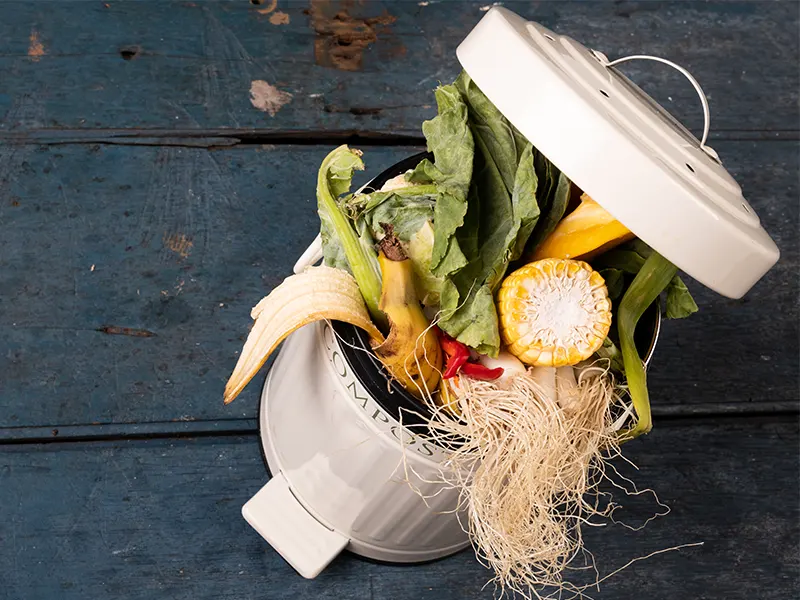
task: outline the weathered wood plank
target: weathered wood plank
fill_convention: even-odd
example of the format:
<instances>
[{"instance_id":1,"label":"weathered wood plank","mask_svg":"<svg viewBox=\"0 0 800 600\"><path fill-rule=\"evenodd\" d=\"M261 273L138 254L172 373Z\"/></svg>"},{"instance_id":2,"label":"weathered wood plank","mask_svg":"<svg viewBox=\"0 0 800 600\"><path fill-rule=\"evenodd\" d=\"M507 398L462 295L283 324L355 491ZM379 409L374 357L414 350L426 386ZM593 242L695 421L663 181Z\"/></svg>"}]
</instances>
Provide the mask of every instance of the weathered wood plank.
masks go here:
<instances>
[{"instance_id":1,"label":"weathered wood plank","mask_svg":"<svg viewBox=\"0 0 800 600\"><path fill-rule=\"evenodd\" d=\"M255 435L242 437L8 446L0 446L0 599L168 598L178 599L308 598L396 600L427 598L447 600L491 599L492 589L480 590L488 574L468 551L436 563L409 567L370 564L345 553L315 580L306 581L292 571L240 517L240 506L267 480ZM661 555L638 563L604 583L595 598L633 599L712 598L740 599L797 597L800 586L798 566L798 430L796 422L749 422L730 420L717 424L699 423L692 427L664 427L626 449L641 469L634 477L640 487L652 487L673 511L635 534L618 525L587 531L587 542L603 575L625 564L630 559L679 544L705 542L702 547ZM621 497L620 519L637 526L659 509L650 499L640 502Z\"/></svg>"},{"instance_id":2,"label":"weathered wood plank","mask_svg":"<svg viewBox=\"0 0 800 600\"><path fill-rule=\"evenodd\" d=\"M433 115L432 90L437 81L451 81L459 70L454 49L480 17L487 2L361 2L314 0L299 2L279 0L276 9L243 1L143 2L39 0L35 2L7 1L0 4L0 117L0 131L93 128L254 128L267 131L374 131L418 134L422 120ZM505 1L504 6L614 56L645 53L668 57L691 70L709 95L715 131L798 130L798 4L794 2L729 1L615 2ZM636 62L624 70L691 127L699 128L703 122L694 90L668 67ZM260 97L266 112L254 108L249 94L253 79L275 86Z\"/></svg>"},{"instance_id":3,"label":"weathered wood plank","mask_svg":"<svg viewBox=\"0 0 800 600\"><path fill-rule=\"evenodd\" d=\"M221 404L221 392L250 323L249 309L291 270L291 266L319 229L314 197L315 172L328 147L253 147L214 151L196 148L65 145L61 146L0 146L0 369L4 409L0 414L0 427L54 427L94 423L129 423L254 418L261 377L229 408ZM694 284L701 312L688 321L666 322L650 380L654 405L798 401L798 329L797 294L798 168L792 142L726 142L717 145L784 254L779 265L741 302L728 301ZM373 175L419 148L368 148L365 158Z\"/></svg>"},{"instance_id":4,"label":"weathered wood plank","mask_svg":"<svg viewBox=\"0 0 800 600\"><path fill-rule=\"evenodd\" d=\"M224 410L220 393L249 327L251 305L291 272L292 263L319 231L314 190L317 167L328 149L317 147L282 149L254 147L229 153L201 149L95 146L0 148L5 154L0 224L0 303L5 406L2 425L61 425L98 422L129 422L254 417L256 394ZM375 173L418 149L372 150L367 159ZM115 326L116 336L102 332L104 326Z\"/></svg>"}]
</instances>

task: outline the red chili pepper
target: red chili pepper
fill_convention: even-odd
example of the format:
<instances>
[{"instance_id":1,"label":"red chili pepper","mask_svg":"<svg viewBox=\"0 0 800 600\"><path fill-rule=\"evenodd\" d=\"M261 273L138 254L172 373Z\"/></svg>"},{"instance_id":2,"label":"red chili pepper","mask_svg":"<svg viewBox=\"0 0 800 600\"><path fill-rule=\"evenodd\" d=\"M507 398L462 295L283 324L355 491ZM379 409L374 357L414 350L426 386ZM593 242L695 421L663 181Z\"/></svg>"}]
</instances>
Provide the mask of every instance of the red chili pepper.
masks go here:
<instances>
[{"instance_id":1,"label":"red chili pepper","mask_svg":"<svg viewBox=\"0 0 800 600\"><path fill-rule=\"evenodd\" d=\"M467 361L469 357L469 352L468 350L463 354L455 354L449 357L442 375L443 379L449 379L457 375L464 365L468 364Z\"/></svg>"},{"instance_id":2,"label":"red chili pepper","mask_svg":"<svg viewBox=\"0 0 800 600\"><path fill-rule=\"evenodd\" d=\"M463 374L476 379L488 381L494 380L502 376L504 369L501 367L491 369L479 363L473 363L467 362L462 365L461 371Z\"/></svg>"},{"instance_id":3,"label":"red chili pepper","mask_svg":"<svg viewBox=\"0 0 800 600\"><path fill-rule=\"evenodd\" d=\"M469 348L464 344L456 340L437 328L437 331L442 349L448 357L442 377L445 379L449 379L457 375L470 356Z\"/></svg>"},{"instance_id":4,"label":"red chili pepper","mask_svg":"<svg viewBox=\"0 0 800 600\"><path fill-rule=\"evenodd\" d=\"M460 342L459 342L437 327L436 330L439 338L440 344L444 352L449 356L459 355L465 352L469 354L467 346Z\"/></svg>"}]
</instances>

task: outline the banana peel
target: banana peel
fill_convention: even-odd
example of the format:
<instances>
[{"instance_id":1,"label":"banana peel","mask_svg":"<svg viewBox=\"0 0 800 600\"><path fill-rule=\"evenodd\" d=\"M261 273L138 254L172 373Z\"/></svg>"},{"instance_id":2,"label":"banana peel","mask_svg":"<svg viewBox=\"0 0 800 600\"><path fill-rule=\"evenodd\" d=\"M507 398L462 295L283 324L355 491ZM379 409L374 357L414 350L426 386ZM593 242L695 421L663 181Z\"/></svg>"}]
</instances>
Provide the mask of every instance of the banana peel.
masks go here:
<instances>
[{"instance_id":1,"label":"banana peel","mask_svg":"<svg viewBox=\"0 0 800 600\"><path fill-rule=\"evenodd\" d=\"M385 226L386 234L381 242L378 260L382 275L382 287L379 307L387 316L390 326L389 333L384 342L372 345L375 353L392 376L412 394L419 398L431 396L438 386L443 362L442 352L436 334L424 314L415 291L413 266L390 226Z\"/></svg>"},{"instance_id":2,"label":"banana peel","mask_svg":"<svg viewBox=\"0 0 800 600\"><path fill-rule=\"evenodd\" d=\"M461 410L456 393L453 386L458 384L458 375L449 380L441 379L439 383L439 393L436 397L436 403L445 409L452 415L457 417L461 417Z\"/></svg>"},{"instance_id":3,"label":"banana peel","mask_svg":"<svg viewBox=\"0 0 800 600\"><path fill-rule=\"evenodd\" d=\"M252 309L251 316L255 322L248 336L239 359L225 388L224 397L225 404L232 402L260 369L274 350L290 333L307 324L326 319L346 322L365 330L370 335L373 344L379 345L384 342L384 336L371 320L356 280L344 270L323 266L308 268L305 272L288 277Z\"/></svg>"}]
</instances>

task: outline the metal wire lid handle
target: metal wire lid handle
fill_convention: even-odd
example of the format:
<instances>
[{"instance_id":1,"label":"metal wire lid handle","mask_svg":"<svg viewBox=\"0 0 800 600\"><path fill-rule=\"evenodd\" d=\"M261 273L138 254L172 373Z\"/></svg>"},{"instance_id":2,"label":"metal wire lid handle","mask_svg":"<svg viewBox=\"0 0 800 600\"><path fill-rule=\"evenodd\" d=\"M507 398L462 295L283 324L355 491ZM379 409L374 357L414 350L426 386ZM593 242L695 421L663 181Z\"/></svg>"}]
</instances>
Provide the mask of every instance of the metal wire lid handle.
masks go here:
<instances>
[{"instance_id":1,"label":"metal wire lid handle","mask_svg":"<svg viewBox=\"0 0 800 600\"><path fill-rule=\"evenodd\" d=\"M702 88L699 83L689 71L683 67L673 62L663 58L649 55L633 55L609 61L606 56L597 51L592 51L608 69L626 62L637 60L647 60L661 63L673 68L682 74L692 84L700 99L703 111L704 119L704 123L703 132L699 147L703 151L715 160L719 162L719 157L716 151L707 144L710 128L710 111L707 98Z\"/></svg>"}]
</instances>

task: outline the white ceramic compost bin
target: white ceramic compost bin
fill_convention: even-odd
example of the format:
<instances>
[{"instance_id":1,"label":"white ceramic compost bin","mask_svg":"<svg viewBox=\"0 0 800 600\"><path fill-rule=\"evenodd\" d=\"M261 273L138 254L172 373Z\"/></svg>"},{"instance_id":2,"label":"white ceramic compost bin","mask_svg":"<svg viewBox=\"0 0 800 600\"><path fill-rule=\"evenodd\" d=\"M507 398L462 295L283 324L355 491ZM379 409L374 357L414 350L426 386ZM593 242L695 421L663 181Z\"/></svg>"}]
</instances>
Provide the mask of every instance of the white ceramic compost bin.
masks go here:
<instances>
[{"instance_id":1,"label":"white ceramic compost bin","mask_svg":"<svg viewBox=\"0 0 800 600\"><path fill-rule=\"evenodd\" d=\"M264 454L273 478L242 509L247 520L303 577L315 577L344 547L367 558L401 563L420 562L443 557L463 549L470 543L458 518L458 491L441 486L440 465L446 456L441 449L421 436L423 406L400 387L387 381L378 360L371 353L366 335L348 323L311 323L288 337L271 369L262 393L259 423ZM421 153L395 165L364 186L379 188L385 181L414 167L425 155ZM297 273L321 258L320 240L316 240L294 267Z\"/></svg>"},{"instance_id":2,"label":"white ceramic compost bin","mask_svg":"<svg viewBox=\"0 0 800 600\"><path fill-rule=\"evenodd\" d=\"M546 156L574 182L640 238L701 283L726 296L739 298L775 264L779 252L714 151L706 145L710 120L707 101L698 83L683 69L658 57L638 56L613 61L567 37L560 36L503 8L491 8L456 51L463 68L501 112ZM263 450L273 478L242 508L245 519L302 575L312 579L345 548L368 558L401 563L420 562L449 555L470 544L458 512L458 491L436 482L446 453L425 438L423 409L402 389L390 387L356 327L321 323L303 327L288 338L270 372L262 394L260 426ZM613 66L632 59L656 60L678 69L699 92L706 126L700 142ZM658 313L639 324L648 336L637 343L643 356L649 359L658 333ZM297 263L296 272L322 258L318 240ZM418 155L376 178L373 186L412 167L421 159Z\"/></svg>"}]
</instances>

